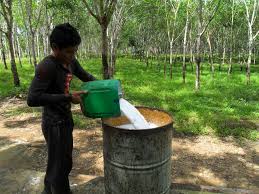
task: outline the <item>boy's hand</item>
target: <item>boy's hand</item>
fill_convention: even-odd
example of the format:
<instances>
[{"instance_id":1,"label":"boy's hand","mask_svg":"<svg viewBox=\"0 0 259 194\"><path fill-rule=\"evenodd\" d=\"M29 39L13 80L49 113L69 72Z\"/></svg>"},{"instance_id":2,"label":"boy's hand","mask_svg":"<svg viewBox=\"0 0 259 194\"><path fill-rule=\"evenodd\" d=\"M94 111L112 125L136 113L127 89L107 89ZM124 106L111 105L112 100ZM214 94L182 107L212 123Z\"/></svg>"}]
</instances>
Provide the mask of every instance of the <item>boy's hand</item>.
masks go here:
<instances>
[{"instance_id":1,"label":"boy's hand","mask_svg":"<svg viewBox=\"0 0 259 194\"><path fill-rule=\"evenodd\" d=\"M88 92L86 91L74 91L76 92L72 92L71 96L72 94L72 103L77 104L79 104L81 101L81 94L85 94Z\"/></svg>"}]
</instances>

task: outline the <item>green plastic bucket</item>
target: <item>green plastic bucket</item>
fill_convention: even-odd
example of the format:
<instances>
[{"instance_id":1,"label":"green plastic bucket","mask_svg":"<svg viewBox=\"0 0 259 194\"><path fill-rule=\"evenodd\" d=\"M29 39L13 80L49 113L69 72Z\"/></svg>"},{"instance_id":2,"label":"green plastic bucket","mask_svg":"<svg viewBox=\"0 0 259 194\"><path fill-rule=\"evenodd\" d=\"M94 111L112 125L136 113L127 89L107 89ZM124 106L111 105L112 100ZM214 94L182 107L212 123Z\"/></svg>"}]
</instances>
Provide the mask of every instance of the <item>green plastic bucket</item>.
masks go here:
<instances>
[{"instance_id":1,"label":"green plastic bucket","mask_svg":"<svg viewBox=\"0 0 259 194\"><path fill-rule=\"evenodd\" d=\"M121 112L120 111L119 99L121 94L121 88L120 81L118 80L100 80L96 81L84 82L81 87L81 90L86 91L89 93L81 95L82 99L83 113L86 117L95 118L104 118L120 116Z\"/></svg>"}]
</instances>

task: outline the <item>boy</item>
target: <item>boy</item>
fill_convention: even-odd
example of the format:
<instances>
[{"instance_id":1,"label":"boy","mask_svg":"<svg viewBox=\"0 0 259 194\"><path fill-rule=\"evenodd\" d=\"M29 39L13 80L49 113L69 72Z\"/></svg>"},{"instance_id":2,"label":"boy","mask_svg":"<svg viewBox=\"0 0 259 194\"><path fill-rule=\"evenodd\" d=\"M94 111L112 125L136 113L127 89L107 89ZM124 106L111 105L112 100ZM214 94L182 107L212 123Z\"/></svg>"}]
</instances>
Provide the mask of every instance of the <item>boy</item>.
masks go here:
<instances>
[{"instance_id":1,"label":"boy","mask_svg":"<svg viewBox=\"0 0 259 194\"><path fill-rule=\"evenodd\" d=\"M43 59L36 67L35 76L30 87L27 100L28 105L33 107L38 106L43 106L42 121L42 130L48 149L48 157L46 173L44 181L44 194L67 194L71 193L70 189L68 176L72 168L72 158L73 140L72 133L74 124L73 122L71 110L71 102L75 104L80 103L81 99L79 95L86 92L80 91L74 92L70 95L69 90L70 83L73 75L77 76L80 80L85 82L95 80L95 77L83 70L79 63L75 58L78 47L81 42L80 35L74 27L67 23L56 26L50 36L50 43L52 50L52 54Z\"/></svg>"}]
</instances>

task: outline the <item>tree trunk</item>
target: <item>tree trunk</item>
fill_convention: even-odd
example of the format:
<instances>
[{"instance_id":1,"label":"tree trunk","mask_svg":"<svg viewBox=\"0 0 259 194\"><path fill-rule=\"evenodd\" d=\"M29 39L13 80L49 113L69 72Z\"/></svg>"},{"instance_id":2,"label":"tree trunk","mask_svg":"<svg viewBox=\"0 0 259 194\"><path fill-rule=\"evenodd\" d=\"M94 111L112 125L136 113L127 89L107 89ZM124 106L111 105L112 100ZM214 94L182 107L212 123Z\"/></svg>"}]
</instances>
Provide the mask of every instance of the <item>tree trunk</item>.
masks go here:
<instances>
[{"instance_id":1,"label":"tree trunk","mask_svg":"<svg viewBox=\"0 0 259 194\"><path fill-rule=\"evenodd\" d=\"M229 76L232 72L232 63L233 49L234 51L233 46L233 31L234 15L234 10L235 0L232 0L232 7L231 22L231 44L230 49L231 47L230 54L230 58L229 63L228 74Z\"/></svg>"},{"instance_id":2,"label":"tree trunk","mask_svg":"<svg viewBox=\"0 0 259 194\"><path fill-rule=\"evenodd\" d=\"M44 46L43 50L44 56L50 55L48 54L50 53L49 46L50 48L49 43L49 29L50 27L48 26L43 28L44 30L43 34L42 32L43 42L43 48ZM49 23L46 24L50 25ZM48 21L48 18L47 19Z\"/></svg>"},{"instance_id":3,"label":"tree trunk","mask_svg":"<svg viewBox=\"0 0 259 194\"><path fill-rule=\"evenodd\" d=\"M192 27L190 27L189 34L189 41L190 53L190 57L191 69L193 73L194 70L193 65L194 59L193 55L193 51L192 36L192 32L191 31Z\"/></svg>"},{"instance_id":4,"label":"tree trunk","mask_svg":"<svg viewBox=\"0 0 259 194\"><path fill-rule=\"evenodd\" d=\"M252 51L253 47L252 49L253 43L253 39L252 30L252 26L249 30L249 34L248 49L248 57L246 69L246 81L247 85L250 84L250 69L251 63Z\"/></svg>"},{"instance_id":5,"label":"tree trunk","mask_svg":"<svg viewBox=\"0 0 259 194\"><path fill-rule=\"evenodd\" d=\"M172 74L173 60L173 40L171 40L170 43L170 79L172 79Z\"/></svg>"},{"instance_id":6,"label":"tree trunk","mask_svg":"<svg viewBox=\"0 0 259 194\"><path fill-rule=\"evenodd\" d=\"M17 45L16 43L17 50L17 54L20 66L22 67L21 56L20 47L18 37L16 37L18 39L16 41Z\"/></svg>"},{"instance_id":7,"label":"tree trunk","mask_svg":"<svg viewBox=\"0 0 259 194\"><path fill-rule=\"evenodd\" d=\"M16 47L16 54L18 58L20 66L21 68L22 66L21 58L20 54L21 56L20 48L19 39L17 34L17 30L18 29L14 28L15 29L14 34L14 38L13 36L14 40L14 44L15 42L14 46Z\"/></svg>"},{"instance_id":8,"label":"tree trunk","mask_svg":"<svg viewBox=\"0 0 259 194\"><path fill-rule=\"evenodd\" d=\"M116 57L116 53L117 41L111 33L110 52L110 75L112 79L115 73L115 69Z\"/></svg>"},{"instance_id":9,"label":"tree trunk","mask_svg":"<svg viewBox=\"0 0 259 194\"><path fill-rule=\"evenodd\" d=\"M165 48L165 52L164 65L164 78L166 78L166 74L167 60L167 53Z\"/></svg>"},{"instance_id":10,"label":"tree trunk","mask_svg":"<svg viewBox=\"0 0 259 194\"><path fill-rule=\"evenodd\" d=\"M211 67L212 76L214 76L214 71L213 58L212 47L211 46L210 35L208 32L207 36L207 40L209 47L209 60Z\"/></svg>"},{"instance_id":11,"label":"tree trunk","mask_svg":"<svg viewBox=\"0 0 259 194\"><path fill-rule=\"evenodd\" d=\"M6 69L8 69L6 61L6 57L5 48L3 40L2 33L0 33L0 45L2 58L5 70Z\"/></svg>"},{"instance_id":12,"label":"tree trunk","mask_svg":"<svg viewBox=\"0 0 259 194\"><path fill-rule=\"evenodd\" d=\"M43 50L44 56L47 56L47 52L48 54L47 49L47 38L48 40L47 35L44 39L43 37ZM45 33L44 31L43 36L44 38ZM44 29L45 29L45 28L44 27Z\"/></svg>"},{"instance_id":13,"label":"tree trunk","mask_svg":"<svg viewBox=\"0 0 259 194\"><path fill-rule=\"evenodd\" d=\"M200 65L201 61L200 50L201 38L199 34L197 36L196 55L196 78L195 85L195 89L198 90L200 89Z\"/></svg>"},{"instance_id":14,"label":"tree trunk","mask_svg":"<svg viewBox=\"0 0 259 194\"><path fill-rule=\"evenodd\" d=\"M196 37L196 54L195 58L196 64L196 72L195 87L196 91L200 89L200 65L201 61L200 50L201 41L202 23L203 22L202 17L203 1L204 0L199 0L198 15L199 20L198 18L197 28L198 26L197 32L198 30Z\"/></svg>"},{"instance_id":15,"label":"tree trunk","mask_svg":"<svg viewBox=\"0 0 259 194\"><path fill-rule=\"evenodd\" d=\"M112 62L111 60L112 66L112 73L111 71L112 77L115 75L116 69L116 51L114 48L112 55Z\"/></svg>"},{"instance_id":16,"label":"tree trunk","mask_svg":"<svg viewBox=\"0 0 259 194\"><path fill-rule=\"evenodd\" d=\"M223 55L222 64L224 65L225 64L225 60L226 48L225 40L224 38L223 47ZM223 34L223 36L224 36L224 35Z\"/></svg>"},{"instance_id":17,"label":"tree trunk","mask_svg":"<svg viewBox=\"0 0 259 194\"><path fill-rule=\"evenodd\" d=\"M184 35L183 50L183 59L182 74L183 82L185 85L186 81L186 55L187 39L188 28L189 22L188 11L187 12L186 24L185 29ZM188 5L187 4L187 9L188 9ZM189 4L189 1L188 2Z\"/></svg>"},{"instance_id":18,"label":"tree trunk","mask_svg":"<svg viewBox=\"0 0 259 194\"><path fill-rule=\"evenodd\" d=\"M12 30L10 27L8 30L8 35L7 35L10 52L11 62L11 70L13 75L14 83L15 86L20 86L20 82L19 77L17 70L15 59L13 44L13 41Z\"/></svg>"},{"instance_id":19,"label":"tree trunk","mask_svg":"<svg viewBox=\"0 0 259 194\"><path fill-rule=\"evenodd\" d=\"M35 32L32 32L31 35L31 42L32 50L33 62L35 68L37 65L36 53L35 48Z\"/></svg>"},{"instance_id":20,"label":"tree trunk","mask_svg":"<svg viewBox=\"0 0 259 194\"><path fill-rule=\"evenodd\" d=\"M40 46L39 35L39 31L36 31L36 41L37 53L37 57L40 58Z\"/></svg>"},{"instance_id":21,"label":"tree trunk","mask_svg":"<svg viewBox=\"0 0 259 194\"><path fill-rule=\"evenodd\" d=\"M30 39L28 31L27 33L26 31L27 39L26 43L27 47L26 45L27 49L27 55L29 58L30 65L32 65L31 52L30 43Z\"/></svg>"},{"instance_id":22,"label":"tree trunk","mask_svg":"<svg viewBox=\"0 0 259 194\"><path fill-rule=\"evenodd\" d=\"M101 26L102 30L102 57L103 73L103 78L106 79L110 79L109 69L108 60L108 45L107 30L107 26L105 25L103 25Z\"/></svg>"}]
</instances>

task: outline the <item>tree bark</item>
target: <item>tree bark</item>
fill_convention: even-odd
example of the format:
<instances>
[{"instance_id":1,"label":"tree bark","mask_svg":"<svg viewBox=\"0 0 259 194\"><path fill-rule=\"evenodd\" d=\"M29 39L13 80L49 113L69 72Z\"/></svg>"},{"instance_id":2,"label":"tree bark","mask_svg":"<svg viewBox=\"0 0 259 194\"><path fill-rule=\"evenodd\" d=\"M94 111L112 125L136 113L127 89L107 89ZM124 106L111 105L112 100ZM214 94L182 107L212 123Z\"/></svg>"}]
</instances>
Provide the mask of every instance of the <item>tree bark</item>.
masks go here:
<instances>
[{"instance_id":1,"label":"tree bark","mask_svg":"<svg viewBox=\"0 0 259 194\"><path fill-rule=\"evenodd\" d=\"M164 54L165 54L164 61L164 78L166 78L166 74L167 60L167 55L166 48Z\"/></svg>"},{"instance_id":2,"label":"tree bark","mask_svg":"<svg viewBox=\"0 0 259 194\"><path fill-rule=\"evenodd\" d=\"M195 85L195 89L198 90L200 89L200 65L201 61L200 50L202 31L202 25L203 21L202 14L203 4L203 0L199 0L198 15L198 32L196 38L196 54L195 58L196 64L196 74Z\"/></svg>"},{"instance_id":3,"label":"tree bark","mask_svg":"<svg viewBox=\"0 0 259 194\"><path fill-rule=\"evenodd\" d=\"M251 70L250 72L251 60L252 55L253 43L253 39L252 30L252 26L249 26L249 34L248 49L248 57L246 69L246 83L247 85L250 84L250 76Z\"/></svg>"},{"instance_id":4,"label":"tree bark","mask_svg":"<svg viewBox=\"0 0 259 194\"><path fill-rule=\"evenodd\" d=\"M6 61L6 57L5 48L3 40L2 34L0 31L0 45L2 58L5 70L6 69L8 69Z\"/></svg>"},{"instance_id":5,"label":"tree bark","mask_svg":"<svg viewBox=\"0 0 259 194\"><path fill-rule=\"evenodd\" d=\"M116 53L117 41L113 35L112 33L111 37L110 54L110 76L113 77L115 73L116 56Z\"/></svg>"},{"instance_id":6,"label":"tree bark","mask_svg":"<svg viewBox=\"0 0 259 194\"><path fill-rule=\"evenodd\" d=\"M146 67L148 68L149 66L149 50L147 50L145 56Z\"/></svg>"},{"instance_id":7,"label":"tree bark","mask_svg":"<svg viewBox=\"0 0 259 194\"><path fill-rule=\"evenodd\" d=\"M233 41L234 43L233 38L233 32L234 16L234 10L235 0L232 0L232 5L231 20L231 38L230 42L231 40L230 53L230 58L229 63L228 74L229 76L232 72L232 63L233 49L234 51L233 46Z\"/></svg>"},{"instance_id":8,"label":"tree bark","mask_svg":"<svg viewBox=\"0 0 259 194\"><path fill-rule=\"evenodd\" d=\"M209 60L211 68L212 76L214 76L214 72L213 57L212 48L210 38L210 33L207 33L207 40L209 47Z\"/></svg>"},{"instance_id":9,"label":"tree bark","mask_svg":"<svg viewBox=\"0 0 259 194\"><path fill-rule=\"evenodd\" d=\"M170 43L170 79L172 79L172 75L173 61L173 40L171 40Z\"/></svg>"},{"instance_id":10,"label":"tree bark","mask_svg":"<svg viewBox=\"0 0 259 194\"><path fill-rule=\"evenodd\" d=\"M185 85L186 81L186 53L187 41L187 37L189 22L189 15L188 8L189 2L188 0L187 7L186 21L184 34L183 49L183 59L182 74L183 82Z\"/></svg>"},{"instance_id":11,"label":"tree bark","mask_svg":"<svg viewBox=\"0 0 259 194\"><path fill-rule=\"evenodd\" d=\"M33 32L31 32L31 42L32 54L34 67L36 68L37 64L36 54L35 47L35 33Z\"/></svg>"},{"instance_id":12,"label":"tree bark","mask_svg":"<svg viewBox=\"0 0 259 194\"><path fill-rule=\"evenodd\" d=\"M251 16L250 15L249 7L248 6L246 0L243 0L246 10L246 17L248 25L248 56L246 68L246 81L247 85L250 84L250 70L251 62L252 52L254 44L254 41L259 34L259 31L256 32L254 36L253 32L253 26L255 22L256 16L256 12L258 12L259 1L254 1L254 3L252 9L253 10Z\"/></svg>"},{"instance_id":13,"label":"tree bark","mask_svg":"<svg viewBox=\"0 0 259 194\"><path fill-rule=\"evenodd\" d=\"M16 49L16 54L18 58L20 66L21 68L22 66L21 58L20 54L21 56L20 48L19 39L17 34L17 30L15 26L14 31L15 29L14 34L14 38L13 36L14 40L14 46Z\"/></svg>"},{"instance_id":14,"label":"tree bark","mask_svg":"<svg viewBox=\"0 0 259 194\"><path fill-rule=\"evenodd\" d=\"M193 65L194 61L193 50L192 38L192 34L191 29L193 28L190 28L189 35L189 42L190 46L189 44L190 50L190 57L191 69L193 73L194 70Z\"/></svg>"},{"instance_id":15,"label":"tree bark","mask_svg":"<svg viewBox=\"0 0 259 194\"><path fill-rule=\"evenodd\" d=\"M102 32L102 56L103 72L103 78L106 79L110 79L109 67L108 62L108 45L107 30L107 26L103 25L101 26Z\"/></svg>"},{"instance_id":16,"label":"tree bark","mask_svg":"<svg viewBox=\"0 0 259 194\"><path fill-rule=\"evenodd\" d=\"M20 87L20 83L19 76L17 70L15 59L13 44L12 28L10 26L8 29L8 42L10 51L11 61L11 69L13 76L14 85L18 87L19 85Z\"/></svg>"},{"instance_id":17,"label":"tree bark","mask_svg":"<svg viewBox=\"0 0 259 194\"><path fill-rule=\"evenodd\" d=\"M33 65L32 62L31 52L30 39L28 31L27 33L26 31L27 39L26 43L27 47L26 45L27 49L27 56L29 57L29 61L31 66Z\"/></svg>"},{"instance_id":18,"label":"tree bark","mask_svg":"<svg viewBox=\"0 0 259 194\"><path fill-rule=\"evenodd\" d=\"M200 89L200 67L201 59L200 52L201 36L199 35L197 35L196 50L196 59L195 57L196 63L196 76L195 85L195 89L198 90Z\"/></svg>"},{"instance_id":19,"label":"tree bark","mask_svg":"<svg viewBox=\"0 0 259 194\"><path fill-rule=\"evenodd\" d=\"M256 63L256 49L254 47L254 66Z\"/></svg>"},{"instance_id":20,"label":"tree bark","mask_svg":"<svg viewBox=\"0 0 259 194\"><path fill-rule=\"evenodd\" d=\"M36 41L37 53L37 57L40 58L40 47L39 34L41 32L37 31L35 32L36 34Z\"/></svg>"},{"instance_id":21,"label":"tree bark","mask_svg":"<svg viewBox=\"0 0 259 194\"><path fill-rule=\"evenodd\" d=\"M6 35L8 42L10 53L11 65L11 69L13 76L14 87L15 86L20 86L20 82L19 77L17 70L15 59L14 51L13 38L13 20L12 5L12 1L5 1L7 2L0 1L0 3L2 10L3 13L2 14L4 17L6 23L7 29Z\"/></svg>"}]
</instances>

